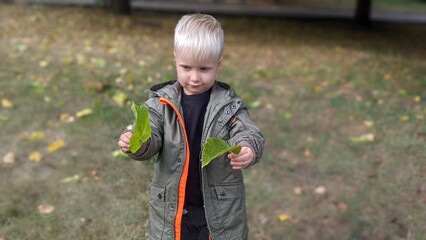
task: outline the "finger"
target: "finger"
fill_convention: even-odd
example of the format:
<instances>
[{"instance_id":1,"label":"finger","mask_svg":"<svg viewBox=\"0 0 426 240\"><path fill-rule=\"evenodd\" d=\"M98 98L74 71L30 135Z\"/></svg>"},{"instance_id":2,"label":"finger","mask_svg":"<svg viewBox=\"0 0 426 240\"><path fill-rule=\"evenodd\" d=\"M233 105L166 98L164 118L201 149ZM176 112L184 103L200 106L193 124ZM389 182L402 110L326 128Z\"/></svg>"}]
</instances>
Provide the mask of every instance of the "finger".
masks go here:
<instances>
[{"instance_id":1,"label":"finger","mask_svg":"<svg viewBox=\"0 0 426 240\"><path fill-rule=\"evenodd\" d=\"M118 144L121 148L126 147L128 147L130 143L125 141L120 140L118 143Z\"/></svg>"},{"instance_id":2,"label":"finger","mask_svg":"<svg viewBox=\"0 0 426 240\"><path fill-rule=\"evenodd\" d=\"M249 163L249 161L248 160L240 161L234 161L232 159L230 163L232 167L237 168L242 168L246 167Z\"/></svg>"},{"instance_id":3,"label":"finger","mask_svg":"<svg viewBox=\"0 0 426 240\"><path fill-rule=\"evenodd\" d=\"M243 164L237 163L239 164L231 164L232 168L232 169L237 170L238 169L242 169L247 165Z\"/></svg>"}]
</instances>

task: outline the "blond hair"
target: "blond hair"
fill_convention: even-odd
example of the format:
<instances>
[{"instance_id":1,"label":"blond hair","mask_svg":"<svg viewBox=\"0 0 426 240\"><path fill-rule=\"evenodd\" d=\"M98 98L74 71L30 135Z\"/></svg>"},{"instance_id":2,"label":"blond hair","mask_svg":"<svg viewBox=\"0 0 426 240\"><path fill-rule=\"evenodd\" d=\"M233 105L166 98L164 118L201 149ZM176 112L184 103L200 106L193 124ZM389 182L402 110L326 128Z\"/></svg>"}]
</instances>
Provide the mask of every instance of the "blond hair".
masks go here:
<instances>
[{"instance_id":1,"label":"blond hair","mask_svg":"<svg viewBox=\"0 0 426 240\"><path fill-rule=\"evenodd\" d=\"M202 63L221 60L224 42L224 33L220 23L212 16L204 14L189 14L182 17L177 24L175 29L174 44L174 49L177 54L182 52L189 53L195 63Z\"/></svg>"}]
</instances>

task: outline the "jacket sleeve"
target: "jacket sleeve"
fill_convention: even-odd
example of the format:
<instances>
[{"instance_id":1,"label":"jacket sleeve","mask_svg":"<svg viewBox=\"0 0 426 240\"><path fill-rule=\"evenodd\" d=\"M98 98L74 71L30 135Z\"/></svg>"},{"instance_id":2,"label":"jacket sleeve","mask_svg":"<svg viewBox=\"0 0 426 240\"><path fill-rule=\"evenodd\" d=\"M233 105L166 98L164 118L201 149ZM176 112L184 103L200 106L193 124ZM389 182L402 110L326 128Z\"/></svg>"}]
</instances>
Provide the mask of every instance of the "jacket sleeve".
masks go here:
<instances>
[{"instance_id":1,"label":"jacket sleeve","mask_svg":"<svg viewBox=\"0 0 426 240\"><path fill-rule=\"evenodd\" d=\"M229 131L230 135L229 144L232 146L239 145L249 147L251 148L255 156L252 162L249 166L253 165L259 161L263 153L264 145L264 138L260 132L260 130L257 126L251 119L248 110L243 104L242 107L238 110L234 116L232 125L230 127Z\"/></svg>"},{"instance_id":2,"label":"jacket sleeve","mask_svg":"<svg viewBox=\"0 0 426 240\"><path fill-rule=\"evenodd\" d=\"M162 106L158 103L158 99L153 98L148 100L145 104L149 111L150 123L152 131L151 137L144 143L142 145L135 153L127 152L126 153L129 157L135 160L148 160L155 156L159 152L162 147L162 142L163 130L164 122L161 114L159 113Z\"/></svg>"}]
</instances>

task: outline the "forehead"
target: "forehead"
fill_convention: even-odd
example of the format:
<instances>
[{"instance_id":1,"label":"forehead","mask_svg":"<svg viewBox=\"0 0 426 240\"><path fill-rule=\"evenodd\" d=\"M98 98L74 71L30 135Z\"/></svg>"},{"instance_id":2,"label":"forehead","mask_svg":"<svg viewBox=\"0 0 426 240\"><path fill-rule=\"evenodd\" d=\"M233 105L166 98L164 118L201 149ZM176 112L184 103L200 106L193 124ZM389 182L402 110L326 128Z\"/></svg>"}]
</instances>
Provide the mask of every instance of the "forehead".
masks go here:
<instances>
[{"instance_id":1,"label":"forehead","mask_svg":"<svg viewBox=\"0 0 426 240\"><path fill-rule=\"evenodd\" d=\"M175 55L176 61L179 64L184 64L196 66L207 65L213 65L218 63L220 61L215 58L216 57L210 56L206 56L194 54L192 51L188 50L183 50L179 51L175 51Z\"/></svg>"}]
</instances>

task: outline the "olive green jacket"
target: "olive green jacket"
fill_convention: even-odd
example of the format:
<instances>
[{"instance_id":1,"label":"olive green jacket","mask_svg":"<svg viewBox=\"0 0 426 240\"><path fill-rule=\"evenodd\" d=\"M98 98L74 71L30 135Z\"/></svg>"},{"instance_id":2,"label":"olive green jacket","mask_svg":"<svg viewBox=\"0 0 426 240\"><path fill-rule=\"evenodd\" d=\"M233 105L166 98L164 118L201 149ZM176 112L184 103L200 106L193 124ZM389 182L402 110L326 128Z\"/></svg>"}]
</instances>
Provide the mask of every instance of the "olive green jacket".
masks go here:
<instances>
[{"instance_id":1,"label":"olive green jacket","mask_svg":"<svg viewBox=\"0 0 426 240\"><path fill-rule=\"evenodd\" d=\"M180 101L182 88L176 80L155 86L150 89L149 98L144 105L148 107L150 114L150 122L152 129L152 136L137 152L128 156L136 160L146 160L158 155L154 165L153 176L150 192L148 239L153 240L181 240L181 223L185 193L186 180L188 175L189 155L190 149L187 142ZM233 170L225 153L205 167L201 169L202 187L208 229L213 240L239 240L248 238L248 232L245 203L245 193L242 170ZM251 165L259 161L263 150L264 140L258 128L250 118L247 109L229 86L220 82L215 82L206 111L202 136L202 147L208 138L218 138L226 140L231 146L238 145L250 147L255 155Z\"/></svg>"}]
</instances>

